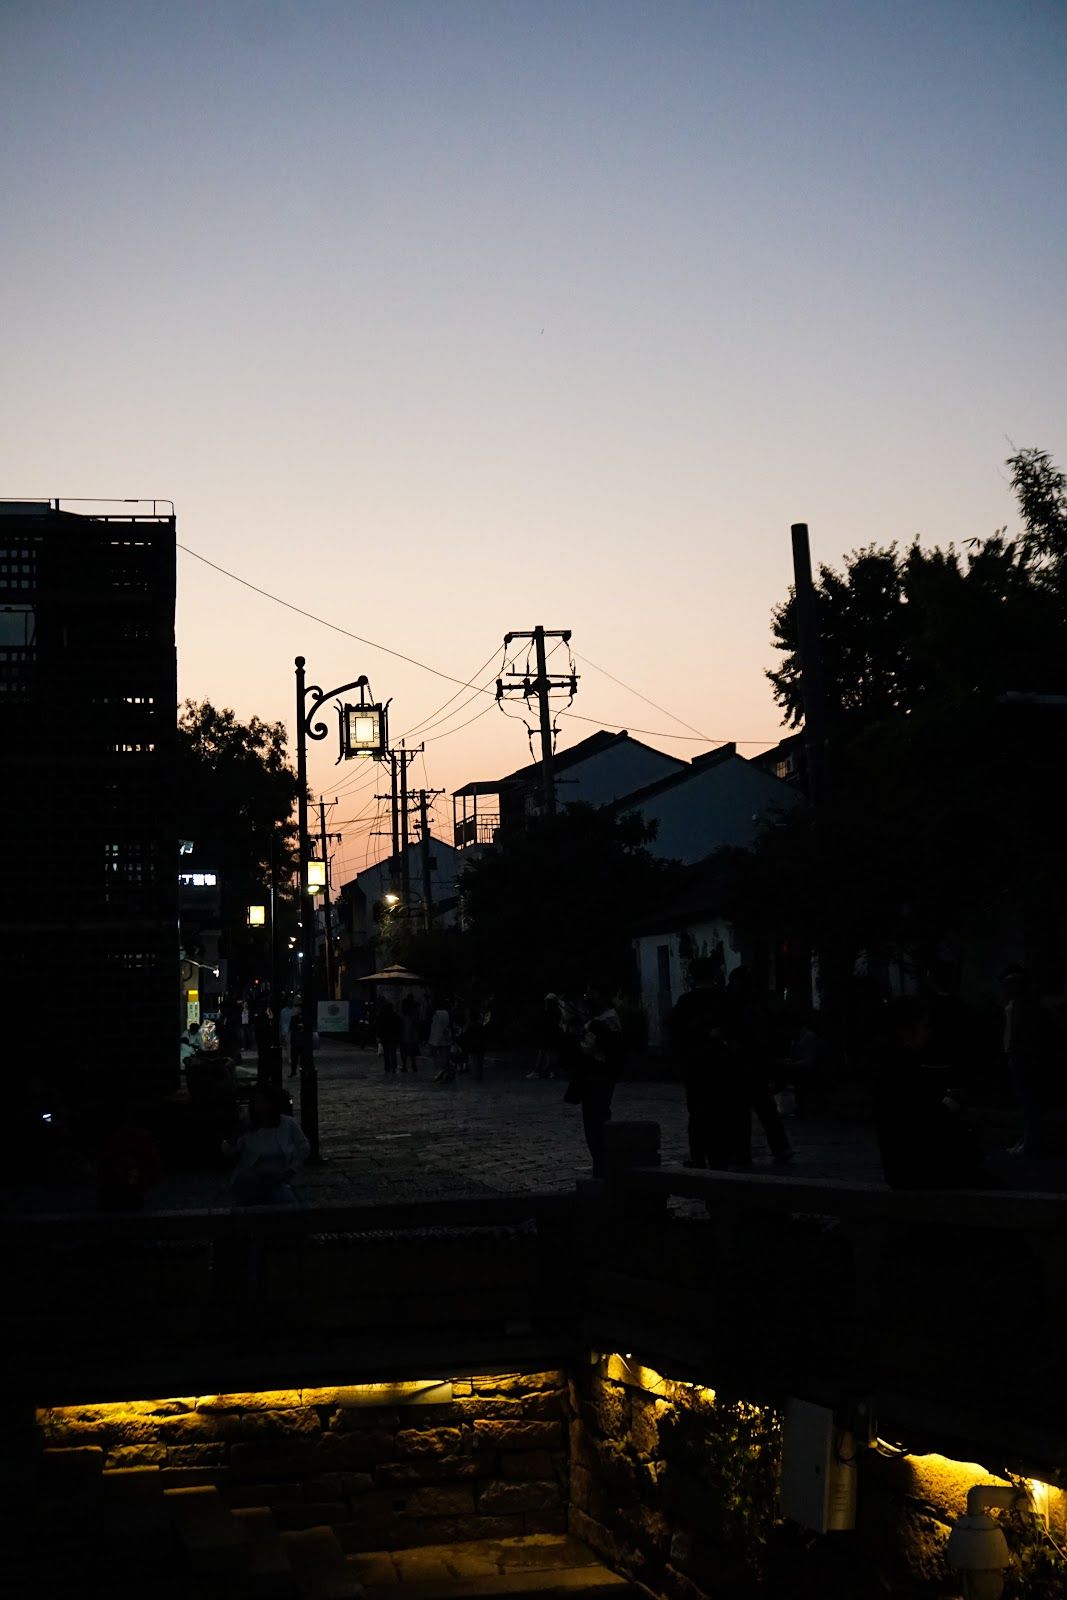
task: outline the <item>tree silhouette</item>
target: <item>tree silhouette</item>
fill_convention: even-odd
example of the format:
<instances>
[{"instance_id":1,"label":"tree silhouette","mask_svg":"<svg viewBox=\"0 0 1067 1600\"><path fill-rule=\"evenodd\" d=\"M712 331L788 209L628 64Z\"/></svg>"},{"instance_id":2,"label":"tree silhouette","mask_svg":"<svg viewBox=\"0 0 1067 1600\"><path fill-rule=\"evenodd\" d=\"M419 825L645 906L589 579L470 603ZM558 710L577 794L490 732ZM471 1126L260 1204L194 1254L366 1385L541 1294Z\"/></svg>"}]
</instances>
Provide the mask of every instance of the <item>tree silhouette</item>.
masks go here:
<instances>
[{"instance_id":1,"label":"tree silhouette","mask_svg":"<svg viewBox=\"0 0 1067 1600\"><path fill-rule=\"evenodd\" d=\"M231 709L218 709L209 701L185 701L178 723L177 784L180 836L195 842L195 862L218 873L223 901L223 920L229 955L240 960L246 951L247 933L245 922L247 904L269 901L271 849L273 840L277 886L285 892L296 869L294 808L298 794L297 777L288 763L285 724L267 723L256 717L243 724Z\"/></svg>"}]
</instances>

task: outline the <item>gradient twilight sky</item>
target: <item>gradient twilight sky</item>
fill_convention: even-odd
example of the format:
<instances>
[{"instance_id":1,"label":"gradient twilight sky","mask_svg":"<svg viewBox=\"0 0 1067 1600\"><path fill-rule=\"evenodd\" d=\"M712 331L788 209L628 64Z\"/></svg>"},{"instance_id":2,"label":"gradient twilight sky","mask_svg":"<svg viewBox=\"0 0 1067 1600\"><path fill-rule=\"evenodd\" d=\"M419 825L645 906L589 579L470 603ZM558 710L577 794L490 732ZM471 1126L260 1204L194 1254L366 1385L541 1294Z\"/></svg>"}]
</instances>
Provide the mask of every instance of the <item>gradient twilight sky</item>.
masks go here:
<instances>
[{"instance_id":1,"label":"gradient twilight sky","mask_svg":"<svg viewBox=\"0 0 1067 1600\"><path fill-rule=\"evenodd\" d=\"M0 262L4 322L0 494L173 497L181 542L296 605L467 680L513 629L571 627L574 648L715 740L775 741L779 720L762 673L771 660L769 613L791 581L789 523L807 519L817 560L871 540L968 538L1015 520L1003 462L1013 440L1066 460L1067 5L978 0L508 3L0 0L0 162L5 240ZM324 688L366 672L400 734L444 702L456 687L294 615L180 553L178 628L180 693L292 723L292 657L300 651ZM495 710L443 740L482 707L481 698L432 732L411 781L446 788L507 771L529 758L524 730ZM577 713L632 728L688 732L582 662ZM357 817L375 784L319 747L310 770L315 792L347 792L337 817ZM347 825L341 879L381 851L365 830L374 812ZM566 721L561 748L593 730ZM650 740L687 757L705 745Z\"/></svg>"}]
</instances>

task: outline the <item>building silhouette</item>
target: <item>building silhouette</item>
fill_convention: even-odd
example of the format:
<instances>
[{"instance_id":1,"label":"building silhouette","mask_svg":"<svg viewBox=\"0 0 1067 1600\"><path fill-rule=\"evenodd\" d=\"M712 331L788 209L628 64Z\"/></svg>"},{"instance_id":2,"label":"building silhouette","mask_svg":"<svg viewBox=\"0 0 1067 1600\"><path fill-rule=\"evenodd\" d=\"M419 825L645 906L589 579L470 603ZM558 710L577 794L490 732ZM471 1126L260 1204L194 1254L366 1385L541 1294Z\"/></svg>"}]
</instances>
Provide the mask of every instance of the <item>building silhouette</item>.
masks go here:
<instances>
[{"instance_id":1,"label":"building silhouette","mask_svg":"<svg viewBox=\"0 0 1067 1600\"><path fill-rule=\"evenodd\" d=\"M31 1071L69 1090L95 1082L158 1088L176 1076L178 1019L178 871L174 785L176 682L175 638L175 519L169 502L73 502L93 509L72 511L57 501L0 502L0 738L4 753L7 856L0 893L0 949L6 981L10 1070Z\"/></svg>"}]
</instances>

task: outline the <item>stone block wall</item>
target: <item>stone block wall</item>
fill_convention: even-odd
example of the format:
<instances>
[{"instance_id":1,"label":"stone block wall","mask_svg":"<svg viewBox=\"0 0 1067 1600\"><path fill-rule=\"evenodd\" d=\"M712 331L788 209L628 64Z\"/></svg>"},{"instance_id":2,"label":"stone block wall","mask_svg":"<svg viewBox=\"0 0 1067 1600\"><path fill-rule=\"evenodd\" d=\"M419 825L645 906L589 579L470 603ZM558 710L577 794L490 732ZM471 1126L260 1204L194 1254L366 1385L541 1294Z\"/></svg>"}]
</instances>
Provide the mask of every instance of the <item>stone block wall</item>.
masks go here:
<instances>
[{"instance_id":1,"label":"stone block wall","mask_svg":"<svg viewBox=\"0 0 1067 1600\"><path fill-rule=\"evenodd\" d=\"M500 1374L418 1384L390 1384L183 1397L109 1405L87 1405L39 1410L36 1422L44 1449L43 1470L54 1475L70 1460L83 1472L149 1465L160 1468L163 1487L215 1483L233 1506L268 1505L282 1530L329 1524L349 1552L566 1531L569 1486L568 1457L569 1401L565 1374L552 1371L529 1374Z\"/></svg>"},{"instance_id":2,"label":"stone block wall","mask_svg":"<svg viewBox=\"0 0 1067 1600\"><path fill-rule=\"evenodd\" d=\"M961 1576L945 1563L945 1542L973 1484L1001 1481L986 1465L882 1446L858 1451L857 1522L853 1531L816 1535L777 1515L781 1443L780 1416L774 1409L726 1398L700 1386L670 1381L631 1358L614 1355L574 1372L571 1379L571 1530L613 1568L669 1600L855 1600L858 1595L877 1594L904 1600L956 1600ZM1067 1492L1046 1484L1036 1485L1040 1517L1024 1510L1001 1518L1012 1554L1004 1600L1063 1600L1064 1568L1059 1551L1067 1540Z\"/></svg>"},{"instance_id":3,"label":"stone block wall","mask_svg":"<svg viewBox=\"0 0 1067 1600\"><path fill-rule=\"evenodd\" d=\"M780 1437L779 1416L768 1408L723 1400L701 1386L669 1381L628 1358L613 1356L571 1375L571 1530L611 1566L668 1600L694 1600L746 1593L760 1571L762 1553L773 1530Z\"/></svg>"}]
</instances>

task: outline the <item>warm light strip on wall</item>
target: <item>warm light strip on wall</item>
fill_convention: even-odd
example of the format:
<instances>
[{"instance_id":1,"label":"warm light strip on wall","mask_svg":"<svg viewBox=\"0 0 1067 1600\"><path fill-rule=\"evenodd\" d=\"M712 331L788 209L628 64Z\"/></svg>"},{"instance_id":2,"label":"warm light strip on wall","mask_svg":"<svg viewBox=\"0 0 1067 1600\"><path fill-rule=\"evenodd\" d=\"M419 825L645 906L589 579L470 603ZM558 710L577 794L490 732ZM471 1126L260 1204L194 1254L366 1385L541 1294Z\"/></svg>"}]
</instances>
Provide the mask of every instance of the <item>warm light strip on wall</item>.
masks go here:
<instances>
[{"instance_id":1,"label":"warm light strip on wall","mask_svg":"<svg viewBox=\"0 0 1067 1600\"><path fill-rule=\"evenodd\" d=\"M950 1489L964 1504L968 1489L980 1483L1007 1485L1010 1480L994 1473L980 1463L949 1458L938 1453L914 1454L904 1451L899 1444L888 1445L880 1438L875 1444L905 1456L911 1469L919 1479L943 1479L943 1489ZM1067 1512L1067 1491L1045 1481L1030 1477L1025 1479L1031 1498L1034 1513L1047 1530Z\"/></svg>"},{"instance_id":2,"label":"warm light strip on wall","mask_svg":"<svg viewBox=\"0 0 1067 1600\"><path fill-rule=\"evenodd\" d=\"M147 1419L198 1410L228 1410L257 1411L285 1410L300 1406L340 1403L349 1406L395 1406L449 1403L453 1397L451 1380L428 1378L394 1383L383 1382L281 1390L226 1393L206 1393L195 1396L175 1396L156 1399L93 1403L38 1408L38 1415L72 1416L81 1421L104 1421L138 1417Z\"/></svg>"},{"instance_id":3,"label":"warm light strip on wall","mask_svg":"<svg viewBox=\"0 0 1067 1600\"><path fill-rule=\"evenodd\" d=\"M603 1376L609 1380L639 1389L655 1397L670 1400L681 1390L700 1397L710 1403L715 1403L715 1390L689 1381L668 1379L654 1369L642 1363L628 1353L624 1354L615 1353L599 1357L599 1365Z\"/></svg>"}]
</instances>

